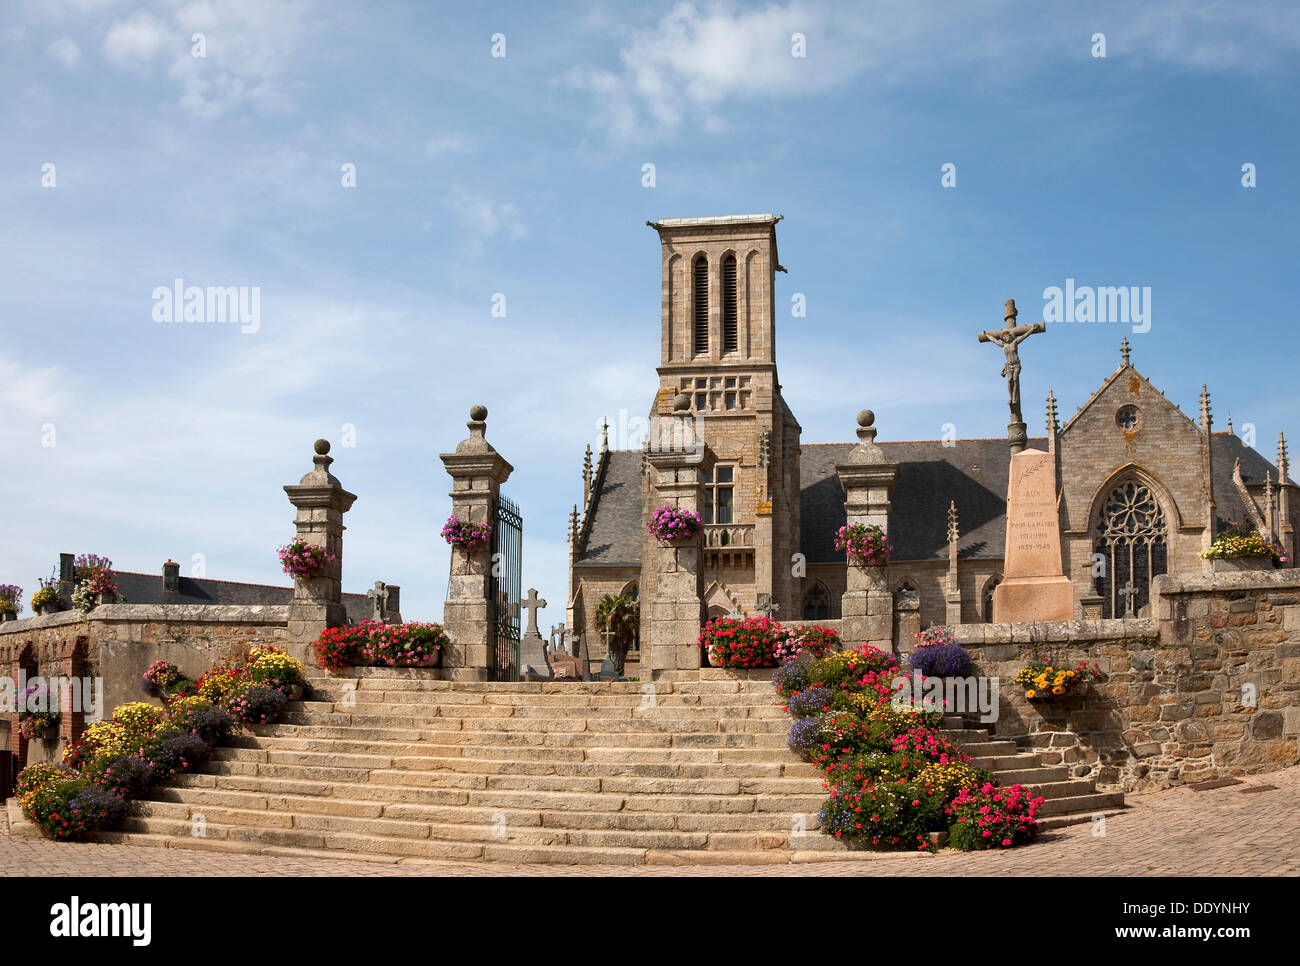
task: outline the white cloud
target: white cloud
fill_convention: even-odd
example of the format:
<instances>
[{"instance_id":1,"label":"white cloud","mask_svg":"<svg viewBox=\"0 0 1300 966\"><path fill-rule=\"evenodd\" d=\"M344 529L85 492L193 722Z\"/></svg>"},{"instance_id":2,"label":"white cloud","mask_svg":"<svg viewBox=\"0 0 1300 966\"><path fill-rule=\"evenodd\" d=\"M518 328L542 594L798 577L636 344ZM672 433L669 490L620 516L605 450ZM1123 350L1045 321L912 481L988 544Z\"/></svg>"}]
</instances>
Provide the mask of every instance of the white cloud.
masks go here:
<instances>
[{"instance_id":1,"label":"white cloud","mask_svg":"<svg viewBox=\"0 0 1300 966\"><path fill-rule=\"evenodd\" d=\"M49 53L68 68L73 68L78 64L81 58L81 50L77 43L69 38L63 37L54 41L49 47Z\"/></svg>"},{"instance_id":2,"label":"white cloud","mask_svg":"<svg viewBox=\"0 0 1300 966\"><path fill-rule=\"evenodd\" d=\"M474 150L476 143L473 137L463 132L456 131L430 137L425 144L425 152L430 156L437 156L446 154L468 152Z\"/></svg>"},{"instance_id":3,"label":"white cloud","mask_svg":"<svg viewBox=\"0 0 1300 966\"><path fill-rule=\"evenodd\" d=\"M598 105L594 123L621 142L669 134L688 124L714 133L728 129L747 104L789 100L831 91L865 75L872 86L884 90L901 82L914 86L960 76L963 83L997 87L1023 83L1028 75L1071 62L1095 67L1088 54L1094 30L1107 32L1109 64L1128 70L1154 60L1197 70L1253 70L1285 65L1300 46L1300 11L1283 7L1188 0L1138 9L1120 2L1088 9L1087 14L1062 14L1033 5L1000 0L974 5L919 5L907 0L880 0L870 5L837 5L825 0L795 0L751 9L727 1L703 7L679 2L652 26L626 30L615 65L579 64L558 78L567 87L589 93ZM804 36L806 57L792 56L792 36ZM1026 34L1034 38L1032 45L1019 42Z\"/></svg>"},{"instance_id":4,"label":"white cloud","mask_svg":"<svg viewBox=\"0 0 1300 966\"><path fill-rule=\"evenodd\" d=\"M522 240L527 234L527 226L519 209L511 202L500 203L477 193L459 188L452 188L443 200L469 235L469 247L471 251L481 250L483 244L499 235L512 242Z\"/></svg>"},{"instance_id":5,"label":"white cloud","mask_svg":"<svg viewBox=\"0 0 1300 966\"><path fill-rule=\"evenodd\" d=\"M128 18L114 21L108 29L103 42L103 52L109 61L120 67L135 69L147 67L159 53L167 36L167 26L148 11L140 10Z\"/></svg>"}]
</instances>

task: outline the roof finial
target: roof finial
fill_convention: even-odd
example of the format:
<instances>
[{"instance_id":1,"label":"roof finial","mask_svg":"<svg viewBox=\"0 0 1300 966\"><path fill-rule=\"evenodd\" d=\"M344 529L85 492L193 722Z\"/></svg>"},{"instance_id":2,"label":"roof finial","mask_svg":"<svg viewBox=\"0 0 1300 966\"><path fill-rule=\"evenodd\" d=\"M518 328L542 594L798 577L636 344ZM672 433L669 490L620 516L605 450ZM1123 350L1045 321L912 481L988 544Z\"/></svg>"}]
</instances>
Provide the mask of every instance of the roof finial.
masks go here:
<instances>
[{"instance_id":1,"label":"roof finial","mask_svg":"<svg viewBox=\"0 0 1300 966\"><path fill-rule=\"evenodd\" d=\"M608 445L608 433L609 425L608 420L606 417L602 422L602 429L599 450L602 453L607 452L609 448Z\"/></svg>"},{"instance_id":2,"label":"roof finial","mask_svg":"<svg viewBox=\"0 0 1300 966\"><path fill-rule=\"evenodd\" d=\"M1210 396L1207 385L1203 384L1202 390L1200 396L1200 417L1201 429L1205 432L1209 432L1212 425L1212 417Z\"/></svg>"},{"instance_id":3,"label":"roof finial","mask_svg":"<svg viewBox=\"0 0 1300 966\"><path fill-rule=\"evenodd\" d=\"M1049 389L1046 406L1047 418L1047 430L1050 435L1056 433L1058 426L1058 418L1057 403L1055 399L1053 391Z\"/></svg>"},{"instance_id":4,"label":"roof finial","mask_svg":"<svg viewBox=\"0 0 1300 966\"><path fill-rule=\"evenodd\" d=\"M1231 434L1235 434L1231 413L1229 413L1227 422L1228 432Z\"/></svg>"},{"instance_id":5,"label":"roof finial","mask_svg":"<svg viewBox=\"0 0 1300 966\"><path fill-rule=\"evenodd\" d=\"M1130 365L1130 358L1131 348L1126 336L1124 337L1121 344L1122 365L1126 367Z\"/></svg>"},{"instance_id":6,"label":"roof finial","mask_svg":"<svg viewBox=\"0 0 1300 966\"><path fill-rule=\"evenodd\" d=\"M1280 432L1277 448L1277 464L1279 472L1279 477L1278 482L1280 486L1286 486L1289 467L1288 450L1284 432Z\"/></svg>"}]
</instances>

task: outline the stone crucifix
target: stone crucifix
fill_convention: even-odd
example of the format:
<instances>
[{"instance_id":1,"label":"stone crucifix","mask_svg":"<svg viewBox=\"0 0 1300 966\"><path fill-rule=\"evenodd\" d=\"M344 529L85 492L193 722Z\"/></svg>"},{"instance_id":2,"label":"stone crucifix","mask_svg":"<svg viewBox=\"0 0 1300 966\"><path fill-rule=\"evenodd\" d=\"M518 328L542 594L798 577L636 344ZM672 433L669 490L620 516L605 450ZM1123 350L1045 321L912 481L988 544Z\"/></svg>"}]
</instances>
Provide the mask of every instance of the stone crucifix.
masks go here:
<instances>
[{"instance_id":1,"label":"stone crucifix","mask_svg":"<svg viewBox=\"0 0 1300 966\"><path fill-rule=\"evenodd\" d=\"M980 343L991 342L1003 349L1005 356L1005 364L1000 374L1008 380L1009 403L1012 423L1023 423L1020 401L1020 389L1019 378L1021 367L1018 351L1018 345L1031 335L1047 331L1045 324L1040 322L1029 325L1016 325L1017 312L1014 299L1008 299L1005 304L1004 317L1005 325L1003 329L979 332L978 339Z\"/></svg>"},{"instance_id":2,"label":"stone crucifix","mask_svg":"<svg viewBox=\"0 0 1300 966\"><path fill-rule=\"evenodd\" d=\"M780 609L780 605L773 600L771 594L758 594L757 608L755 608L770 620L774 615Z\"/></svg>"},{"instance_id":3,"label":"stone crucifix","mask_svg":"<svg viewBox=\"0 0 1300 966\"><path fill-rule=\"evenodd\" d=\"M537 623L538 610L547 606L547 602L543 599L538 598L536 588L530 588L528 598L521 602L521 606L529 611L527 634L540 636Z\"/></svg>"},{"instance_id":4,"label":"stone crucifix","mask_svg":"<svg viewBox=\"0 0 1300 966\"><path fill-rule=\"evenodd\" d=\"M1131 581L1125 584L1124 588L1118 591L1119 596L1126 597L1124 617L1135 617L1134 604L1134 600L1140 592Z\"/></svg>"}]
</instances>

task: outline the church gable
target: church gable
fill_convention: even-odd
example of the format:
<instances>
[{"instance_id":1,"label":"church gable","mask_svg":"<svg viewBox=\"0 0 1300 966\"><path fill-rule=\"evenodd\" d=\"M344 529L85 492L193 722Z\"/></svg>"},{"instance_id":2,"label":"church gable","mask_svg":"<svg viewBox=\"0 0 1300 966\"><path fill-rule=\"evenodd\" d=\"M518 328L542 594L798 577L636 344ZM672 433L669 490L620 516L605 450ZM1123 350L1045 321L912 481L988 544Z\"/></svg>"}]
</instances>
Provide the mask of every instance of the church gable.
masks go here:
<instances>
[{"instance_id":1,"label":"church gable","mask_svg":"<svg viewBox=\"0 0 1300 966\"><path fill-rule=\"evenodd\" d=\"M1061 514L1063 530L1080 534L1089 531L1094 504L1100 492L1124 476L1133 476L1151 483L1171 505L1164 507L1172 526L1194 528L1205 527L1207 498L1202 434L1200 428L1134 368L1126 362L1097 391L1061 431L1058 441L1061 472Z\"/></svg>"}]
</instances>

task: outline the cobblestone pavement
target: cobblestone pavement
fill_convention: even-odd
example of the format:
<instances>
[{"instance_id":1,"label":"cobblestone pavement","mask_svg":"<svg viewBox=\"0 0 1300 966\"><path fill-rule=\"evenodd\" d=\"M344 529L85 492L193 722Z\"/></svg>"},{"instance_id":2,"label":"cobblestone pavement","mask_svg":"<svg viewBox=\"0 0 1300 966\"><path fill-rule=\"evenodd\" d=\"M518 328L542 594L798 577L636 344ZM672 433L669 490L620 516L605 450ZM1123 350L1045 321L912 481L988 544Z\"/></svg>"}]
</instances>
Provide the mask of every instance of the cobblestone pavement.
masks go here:
<instances>
[{"instance_id":1,"label":"cobblestone pavement","mask_svg":"<svg viewBox=\"0 0 1300 966\"><path fill-rule=\"evenodd\" d=\"M1105 836L1094 836L1092 826L1079 826L1043 834L1035 844L1003 852L920 854L862 854L856 859L775 865L653 865L633 867L514 865L496 863L390 862L283 855L245 855L224 852L98 844L72 844L0 835L0 876L46 875L51 876L347 876L508 875L551 876L820 875L853 876L935 875L1300 876L1300 810L1293 805L1300 786L1299 766L1248 779L1242 784L1206 791L1185 788L1129 796L1130 809L1106 820ZM1276 785L1276 789L1243 794L1243 789Z\"/></svg>"}]
</instances>

